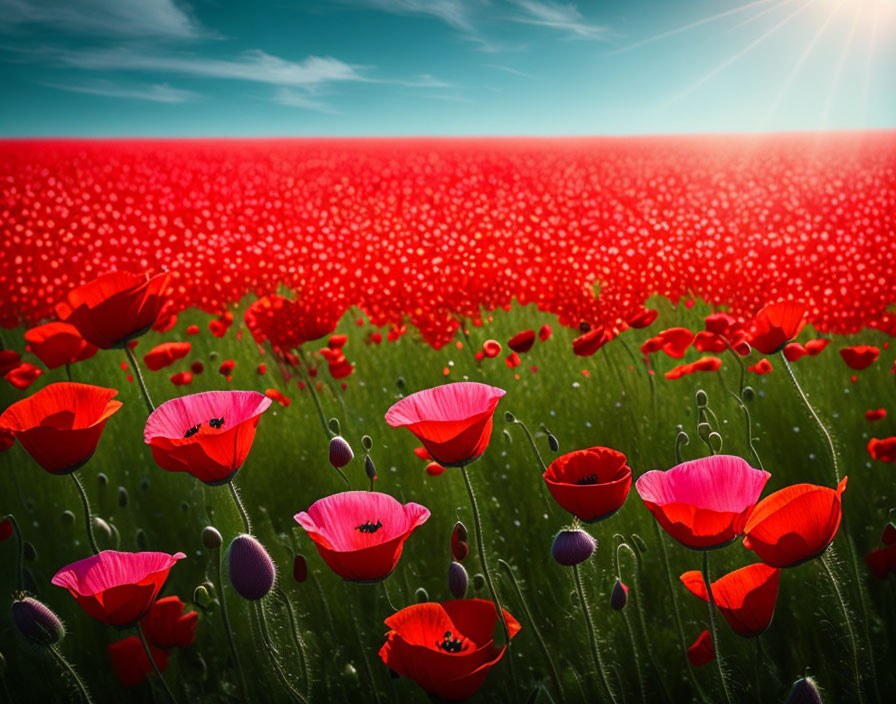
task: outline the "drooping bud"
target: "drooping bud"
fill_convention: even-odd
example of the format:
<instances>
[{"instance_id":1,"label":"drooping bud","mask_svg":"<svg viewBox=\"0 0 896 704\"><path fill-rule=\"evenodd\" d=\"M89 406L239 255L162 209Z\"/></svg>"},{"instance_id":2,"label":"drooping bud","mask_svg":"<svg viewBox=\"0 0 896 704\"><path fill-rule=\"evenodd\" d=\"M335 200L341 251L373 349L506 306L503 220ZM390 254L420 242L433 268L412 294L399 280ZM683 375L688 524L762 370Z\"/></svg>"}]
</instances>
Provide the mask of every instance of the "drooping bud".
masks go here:
<instances>
[{"instance_id":1,"label":"drooping bud","mask_svg":"<svg viewBox=\"0 0 896 704\"><path fill-rule=\"evenodd\" d=\"M462 599L466 593L468 584L468 575L466 570L463 565L456 561L452 561L449 566L448 575L448 580L449 590L456 599Z\"/></svg>"},{"instance_id":2,"label":"drooping bud","mask_svg":"<svg viewBox=\"0 0 896 704\"><path fill-rule=\"evenodd\" d=\"M98 542L107 544L111 542L113 535L110 525L103 519L95 515L92 520L93 529Z\"/></svg>"},{"instance_id":3,"label":"drooping bud","mask_svg":"<svg viewBox=\"0 0 896 704\"><path fill-rule=\"evenodd\" d=\"M337 436L339 436L341 431L339 420L334 417L329 419L328 424L330 430Z\"/></svg>"},{"instance_id":4,"label":"drooping bud","mask_svg":"<svg viewBox=\"0 0 896 704\"><path fill-rule=\"evenodd\" d=\"M704 441L708 441L709 434L713 431L709 423L702 422L698 424L697 429L698 436Z\"/></svg>"},{"instance_id":5,"label":"drooping bud","mask_svg":"<svg viewBox=\"0 0 896 704\"><path fill-rule=\"evenodd\" d=\"M375 466L373 461L369 455L365 455L365 472L367 477L371 480L377 479L377 474Z\"/></svg>"},{"instance_id":6,"label":"drooping bud","mask_svg":"<svg viewBox=\"0 0 896 704\"><path fill-rule=\"evenodd\" d=\"M822 699L819 690L815 681L812 677L804 677L795 681L785 704L822 704Z\"/></svg>"},{"instance_id":7,"label":"drooping bud","mask_svg":"<svg viewBox=\"0 0 896 704\"><path fill-rule=\"evenodd\" d=\"M13 602L11 610L13 620L20 633L27 638L40 645L49 646L59 642L65 635L65 629L60 619L54 612L41 602L31 597L26 597Z\"/></svg>"},{"instance_id":8,"label":"drooping bud","mask_svg":"<svg viewBox=\"0 0 896 704\"><path fill-rule=\"evenodd\" d=\"M206 526L202 531L202 541L205 547L210 550L215 549L221 546L223 541L221 533L214 526Z\"/></svg>"},{"instance_id":9,"label":"drooping bud","mask_svg":"<svg viewBox=\"0 0 896 704\"><path fill-rule=\"evenodd\" d=\"M695 394L695 398L697 407L702 409L706 407L708 403L708 398L706 393L703 389L699 389Z\"/></svg>"},{"instance_id":10,"label":"drooping bud","mask_svg":"<svg viewBox=\"0 0 896 704\"><path fill-rule=\"evenodd\" d=\"M361 439L362 445L367 452L371 451L373 446L373 442L371 436L364 434Z\"/></svg>"},{"instance_id":11,"label":"drooping bud","mask_svg":"<svg viewBox=\"0 0 896 704\"><path fill-rule=\"evenodd\" d=\"M754 389L750 386L745 386L743 390L742 396L745 401L749 401L753 399L755 394Z\"/></svg>"},{"instance_id":12,"label":"drooping bud","mask_svg":"<svg viewBox=\"0 0 896 704\"><path fill-rule=\"evenodd\" d=\"M204 609L207 609L211 603L212 599L208 591L204 585L198 585L194 590L192 600L193 603Z\"/></svg>"},{"instance_id":13,"label":"drooping bud","mask_svg":"<svg viewBox=\"0 0 896 704\"><path fill-rule=\"evenodd\" d=\"M425 588L419 587L415 593L415 597L418 603L425 603L429 601L429 597L428 593Z\"/></svg>"},{"instance_id":14,"label":"drooping bud","mask_svg":"<svg viewBox=\"0 0 896 704\"><path fill-rule=\"evenodd\" d=\"M354 457L353 452L348 442L341 435L336 435L330 440L329 449L329 460L332 465L337 468L341 468L347 465Z\"/></svg>"},{"instance_id":15,"label":"drooping bud","mask_svg":"<svg viewBox=\"0 0 896 704\"><path fill-rule=\"evenodd\" d=\"M646 554L648 549L645 541L637 534L632 534L631 537L632 541L635 545L641 554Z\"/></svg>"},{"instance_id":16,"label":"drooping bud","mask_svg":"<svg viewBox=\"0 0 896 704\"><path fill-rule=\"evenodd\" d=\"M708 437L708 442L714 453L718 454L721 452L723 445L723 440L721 435L717 432L711 432Z\"/></svg>"},{"instance_id":17,"label":"drooping bud","mask_svg":"<svg viewBox=\"0 0 896 704\"><path fill-rule=\"evenodd\" d=\"M581 529L561 530L555 537L552 546L552 555L557 562L564 566L574 566L586 560L593 554L597 547L597 541L588 533Z\"/></svg>"},{"instance_id":18,"label":"drooping bud","mask_svg":"<svg viewBox=\"0 0 896 704\"><path fill-rule=\"evenodd\" d=\"M273 586L276 574L276 570L273 562L263 545L254 536L242 534L233 539L227 551L228 571L231 583L237 592L244 598L248 600L257 600L265 596Z\"/></svg>"},{"instance_id":19,"label":"drooping bud","mask_svg":"<svg viewBox=\"0 0 896 704\"><path fill-rule=\"evenodd\" d=\"M454 558L457 562L462 562L468 554L468 547L467 543L468 537L468 532L463 522L457 521L453 529L451 539L451 551Z\"/></svg>"},{"instance_id":20,"label":"drooping bud","mask_svg":"<svg viewBox=\"0 0 896 704\"><path fill-rule=\"evenodd\" d=\"M64 510L62 516L63 522L71 524L75 522L75 514L70 510Z\"/></svg>"},{"instance_id":21,"label":"drooping bud","mask_svg":"<svg viewBox=\"0 0 896 704\"><path fill-rule=\"evenodd\" d=\"M515 418L514 414L508 411L506 412L505 413L505 421L508 423L514 423L516 419Z\"/></svg>"},{"instance_id":22,"label":"drooping bud","mask_svg":"<svg viewBox=\"0 0 896 704\"><path fill-rule=\"evenodd\" d=\"M126 507L128 503L128 493L126 488L122 486L118 486L118 503L120 507Z\"/></svg>"},{"instance_id":23,"label":"drooping bud","mask_svg":"<svg viewBox=\"0 0 896 704\"><path fill-rule=\"evenodd\" d=\"M627 602L628 587L617 578L612 590L610 600L610 604L613 609L618 611L624 608Z\"/></svg>"},{"instance_id":24,"label":"drooping bud","mask_svg":"<svg viewBox=\"0 0 896 704\"><path fill-rule=\"evenodd\" d=\"M102 486L105 486L108 482L108 478L106 474L102 472L100 472L97 476L98 483Z\"/></svg>"},{"instance_id":25,"label":"drooping bud","mask_svg":"<svg viewBox=\"0 0 896 704\"><path fill-rule=\"evenodd\" d=\"M302 554L296 554L293 563L293 578L298 583L304 582L307 578L308 573L306 560Z\"/></svg>"},{"instance_id":26,"label":"drooping bud","mask_svg":"<svg viewBox=\"0 0 896 704\"><path fill-rule=\"evenodd\" d=\"M474 591L479 592L485 587L485 576L481 573L475 573L472 580Z\"/></svg>"},{"instance_id":27,"label":"drooping bud","mask_svg":"<svg viewBox=\"0 0 896 704\"><path fill-rule=\"evenodd\" d=\"M559 452L560 447L558 439L552 433L548 432L547 435L548 444L551 451L555 453Z\"/></svg>"}]
</instances>

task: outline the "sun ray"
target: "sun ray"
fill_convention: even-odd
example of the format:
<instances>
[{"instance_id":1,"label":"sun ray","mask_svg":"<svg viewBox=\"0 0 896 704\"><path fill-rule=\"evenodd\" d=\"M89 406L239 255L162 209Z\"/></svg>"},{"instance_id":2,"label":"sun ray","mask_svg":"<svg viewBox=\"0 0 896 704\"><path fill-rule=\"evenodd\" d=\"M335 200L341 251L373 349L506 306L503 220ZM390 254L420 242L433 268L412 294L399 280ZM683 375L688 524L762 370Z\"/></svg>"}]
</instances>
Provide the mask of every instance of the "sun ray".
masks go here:
<instances>
[{"instance_id":1,"label":"sun ray","mask_svg":"<svg viewBox=\"0 0 896 704\"><path fill-rule=\"evenodd\" d=\"M781 0L781 1L749 17L745 18L733 25L725 29L721 34L729 34L750 24L768 14L802 0Z\"/></svg>"},{"instance_id":2,"label":"sun ray","mask_svg":"<svg viewBox=\"0 0 896 704\"><path fill-rule=\"evenodd\" d=\"M861 94L861 127L868 127L867 123L868 105L873 75L873 58L878 26L880 19L880 15L876 12L870 26L867 41L867 46L865 68L863 75Z\"/></svg>"},{"instance_id":3,"label":"sun ray","mask_svg":"<svg viewBox=\"0 0 896 704\"><path fill-rule=\"evenodd\" d=\"M834 100L843 70L849 57L852 45L861 16L860 13L854 13L853 21L831 80L831 85L823 107L821 113L821 119L820 126L823 128L827 126Z\"/></svg>"}]
</instances>

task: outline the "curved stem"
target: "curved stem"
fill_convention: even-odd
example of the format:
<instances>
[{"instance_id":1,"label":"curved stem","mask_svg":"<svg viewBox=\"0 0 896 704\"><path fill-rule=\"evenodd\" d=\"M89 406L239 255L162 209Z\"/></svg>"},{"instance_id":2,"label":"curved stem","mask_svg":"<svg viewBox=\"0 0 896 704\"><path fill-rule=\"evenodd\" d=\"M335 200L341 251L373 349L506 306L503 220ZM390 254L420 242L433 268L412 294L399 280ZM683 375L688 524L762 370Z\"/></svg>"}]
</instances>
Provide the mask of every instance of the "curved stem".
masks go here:
<instances>
[{"instance_id":1,"label":"curved stem","mask_svg":"<svg viewBox=\"0 0 896 704\"><path fill-rule=\"evenodd\" d=\"M838 601L846 628L851 648L857 700L860 704L864 702L862 682L860 671L856 638L851 618L838 580L831 564L831 559L827 551L819 559L831 583L835 595Z\"/></svg>"},{"instance_id":2,"label":"curved stem","mask_svg":"<svg viewBox=\"0 0 896 704\"><path fill-rule=\"evenodd\" d=\"M83 699L86 704L93 704L93 701L84 683L74 668L62 654L55 645L50 645L48 649L60 667L72 677Z\"/></svg>"},{"instance_id":3,"label":"curved stem","mask_svg":"<svg viewBox=\"0 0 896 704\"><path fill-rule=\"evenodd\" d=\"M307 703L305 697L291 685L276 656L276 650L271 639L262 603L262 600L254 601L259 621L265 648L271 663L281 683L293 699L303 704Z\"/></svg>"},{"instance_id":4,"label":"curved stem","mask_svg":"<svg viewBox=\"0 0 896 704\"><path fill-rule=\"evenodd\" d=\"M393 613L397 612L398 610L393 603L389 594L388 589L386 586L386 579L380 582L382 590L387 602L389 607Z\"/></svg>"},{"instance_id":5,"label":"curved stem","mask_svg":"<svg viewBox=\"0 0 896 704\"><path fill-rule=\"evenodd\" d=\"M542 472L546 471L547 467L540 452L539 451L532 435L528 428L523 421L517 419L513 422L520 426L523 430L541 468Z\"/></svg>"},{"instance_id":6,"label":"curved stem","mask_svg":"<svg viewBox=\"0 0 896 704\"><path fill-rule=\"evenodd\" d=\"M124 349L137 379L145 402L148 408L150 414L156 409L151 399L138 363L129 345L125 344Z\"/></svg>"},{"instance_id":7,"label":"curved stem","mask_svg":"<svg viewBox=\"0 0 896 704\"><path fill-rule=\"evenodd\" d=\"M506 572L510 578L537 641L549 666L552 678L557 689L557 692L561 699L564 697L564 693L559 673L544 639L540 631L535 622L534 617L526 599L509 563L499 558L498 563Z\"/></svg>"},{"instance_id":8,"label":"curved stem","mask_svg":"<svg viewBox=\"0 0 896 704\"><path fill-rule=\"evenodd\" d=\"M249 701L249 693L245 675L236 645L229 617L224 591L224 585L221 565L222 561L221 548L220 545L217 550L216 559L217 587L221 593L220 599L222 616L231 654L237 670L242 696L244 701Z\"/></svg>"},{"instance_id":9,"label":"curved stem","mask_svg":"<svg viewBox=\"0 0 896 704\"><path fill-rule=\"evenodd\" d=\"M712 642L715 652L715 660L726 702L729 704L732 702L723 665L721 659L716 626L715 611L716 605L712 587L709 566L709 550L703 550L703 576L708 596L709 617Z\"/></svg>"},{"instance_id":10,"label":"curved stem","mask_svg":"<svg viewBox=\"0 0 896 704\"><path fill-rule=\"evenodd\" d=\"M302 367L303 373L318 414L323 430L328 441L333 435L330 429L316 390L314 383L309 371L310 368L307 360L307 356L300 346L298 349L302 362Z\"/></svg>"},{"instance_id":11,"label":"curved stem","mask_svg":"<svg viewBox=\"0 0 896 704\"><path fill-rule=\"evenodd\" d=\"M574 579L575 583L589 635L592 658L596 669L604 687L611 701L616 704L617 700L615 693L609 682L604 666L597 641L596 633L585 593L580 574L579 566L577 563L573 568Z\"/></svg>"},{"instance_id":12,"label":"curved stem","mask_svg":"<svg viewBox=\"0 0 896 704\"><path fill-rule=\"evenodd\" d=\"M24 591L24 540L18 524L14 515L10 513L7 515L6 520L9 520L16 536L17 544L17 558L16 562L17 588L20 591Z\"/></svg>"},{"instance_id":13,"label":"curved stem","mask_svg":"<svg viewBox=\"0 0 896 704\"><path fill-rule=\"evenodd\" d=\"M689 444L689 438L686 432L680 430L676 437L675 446L675 452L676 464L682 464L681 446Z\"/></svg>"},{"instance_id":14,"label":"curved stem","mask_svg":"<svg viewBox=\"0 0 896 704\"><path fill-rule=\"evenodd\" d=\"M98 554L100 550L96 541L93 529L92 519L92 515L87 496L82 483L74 472L70 474L77 489L81 499L85 515L87 535L89 543L94 554Z\"/></svg>"},{"instance_id":15,"label":"curved stem","mask_svg":"<svg viewBox=\"0 0 896 704\"><path fill-rule=\"evenodd\" d=\"M152 667L168 698L172 704L177 704L177 700L164 679L153 656L149 645L146 639L139 621L136 624L136 629L148 659Z\"/></svg>"},{"instance_id":16,"label":"curved stem","mask_svg":"<svg viewBox=\"0 0 896 704\"><path fill-rule=\"evenodd\" d=\"M303 667L306 689L306 698L310 699L311 693L311 677L309 664L304 641L299 633L295 616L290 600L284 590L278 584L275 588L275 592L282 602L286 610L292 636L295 645Z\"/></svg>"},{"instance_id":17,"label":"curved stem","mask_svg":"<svg viewBox=\"0 0 896 704\"><path fill-rule=\"evenodd\" d=\"M741 398L732 392L728 392L738 403L744 413L746 425L746 433L747 443L756 462L759 469L764 469L764 467L753 443L751 424L751 416L748 409Z\"/></svg>"},{"instance_id":18,"label":"curved stem","mask_svg":"<svg viewBox=\"0 0 896 704\"><path fill-rule=\"evenodd\" d=\"M250 535L252 534L251 522L248 514L242 501L237 488L232 478L228 483L231 495L244 524L245 532Z\"/></svg>"},{"instance_id":19,"label":"curved stem","mask_svg":"<svg viewBox=\"0 0 896 704\"><path fill-rule=\"evenodd\" d=\"M831 436L826 427L819 417L803 391L786 357L782 353L781 357L784 367L793 386L797 392L806 408L814 420L817 427L826 441L831 459L836 484L840 483L840 478L839 468L836 450Z\"/></svg>"},{"instance_id":20,"label":"curved stem","mask_svg":"<svg viewBox=\"0 0 896 704\"><path fill-rule=\"evenodd\" d=\"M633 657L636 668L641 701L646 703L646 693L645 680L638 648L627 610L623 606L622 613L632 650ZM625 550L629 552L634 561L636 573L638 568L638 557L634 550L624 540L623 536L618 534L613 538L621 539L614 552L615 564L617 579L622 580L620 550ZM648 655L655 670L664 694L666 694L665 685L662 680L659 670L655 665L649 652L649 645L645 637L645 645L648 650ZM635 573L635 582L638 593L634 595L640 607L639 579Z\"/></svg>"}]
</instances>

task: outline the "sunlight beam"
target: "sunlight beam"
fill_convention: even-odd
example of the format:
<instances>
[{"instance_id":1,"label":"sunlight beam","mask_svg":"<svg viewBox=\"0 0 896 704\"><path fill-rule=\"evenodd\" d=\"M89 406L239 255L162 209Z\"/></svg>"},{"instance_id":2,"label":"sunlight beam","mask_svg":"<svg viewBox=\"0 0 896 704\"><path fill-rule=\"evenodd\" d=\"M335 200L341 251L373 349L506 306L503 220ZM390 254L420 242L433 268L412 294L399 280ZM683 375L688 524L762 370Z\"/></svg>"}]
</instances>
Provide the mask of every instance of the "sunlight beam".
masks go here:
<instances>
[{"instance_id":1,"label":"sunlight beam","mask_svg":"<svg viewBox=\"0 0 896 704\"><path fill-rule=\"evenodd\" d=\"M854 14L853 21L831 80L831 86L822 109L820 126L823 128L827 126L834 100L845 65L848 59L859 22L861 16L859 12Z\"/></svg>"}]
</instances>

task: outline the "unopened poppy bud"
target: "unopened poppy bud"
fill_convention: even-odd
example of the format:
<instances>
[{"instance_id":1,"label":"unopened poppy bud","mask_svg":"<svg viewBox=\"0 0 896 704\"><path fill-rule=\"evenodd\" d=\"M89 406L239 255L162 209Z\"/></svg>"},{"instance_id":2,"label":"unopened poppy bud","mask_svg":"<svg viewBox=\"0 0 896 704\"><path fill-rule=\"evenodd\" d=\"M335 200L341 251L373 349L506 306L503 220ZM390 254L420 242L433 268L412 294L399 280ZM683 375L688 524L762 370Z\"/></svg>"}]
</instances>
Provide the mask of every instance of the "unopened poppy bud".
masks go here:
<instances>
[{"instance_id":1,"label":"unopened poppy bud","mask_svg":"<svg viewBox=\"0 0 896 704\"><path fill-rule=\"evenodd\" d=\"M102 472L100 472L97 476L98 483L102 486L105 486L108 482L108 478L106 474Z\"/></svg>"},{"instance_id":2,"label":"unopened poppy bud","mask_svg":"<svg viewBox=\"0 0 896 704\"><path fill-rule=\"evenodd\" d=\"M296 554L293 562L293 578L298 583L304 582L307 578L307 563L303 555L299 554Z\"/></svg>"},{"instance_id":3,"label":"unopened poppy bud","mask_svg":"<svg viewBox=\"0 0 896 704\"><path fill-rule=\"evenodd\" d=\"M485 585L485 576L481 573L475 573L472 580L474 590L477 592L481 592Z\"/></svg>"},{"instance_id":4,"label":"unopened poppy bud","mask_svg":"<svg viewBox=\"0 0 896 704\"><path fill-rule=\"evenodd\" d=\"M547 437L549 447L552 452L559 452L560 446L557 438L552 433L548 432Z\"/></svg>"},{"instance_id":5,"label":"unopened poppy bud","mask_svg":"<svg viewBox=\"0 0 896 704\"><path fill-rule=\"evenodd\" d=\"M468 553L468 547L467 543L468 537L468 533L465 525L459 521L454 526L451 537L451 548L452 554L455 560L462 562Z\"/></svg>"},{"instance_id":6,"label":"unopened poppy bud","mask_svg":"<svg viewBox=\"0 0 896 704\"><path fill-rule=\"evenodd\" d=\"M372 480L377 478L376 468L373 461L368 454L365 457L365 472L368 478Z\"/></svg>"},{"instance_id":7,"label":"unopened poppy bud","mask_svg":"<svg viewBox=\"0 0 896 704\"><path fill-rule=\"evenodd\" d=\"M564 566L574 566L588 559L594 552L597 547L597 541L588 533L580 529L567 530L561 531L555 536L552 547L552 555L557 562Z\"/></svg>"},{"instance_id":8,"label":"unopened poppy bud","mask_svg":"<svg viewBox=\"0 0 896 704\"><path fill-rule=\"evenodd\" d=\"M276 572L274 564L264 547L255 537L246 534L242 534L233 539L227 551L228 571L231 583L237 592L247 600L257 600L265 596L270 590L274 583Z\"/></svg>"},{"instance_id":9,"label":"unopened poppy bud","mask_svg":"<svg viewBox=\"0 0 896 704\"><path fill-rule=\"evenodd\" d=\"M147 551L149 544L147 535L143 529L138 529L136 532L136 542L141 551Z\"/></svg>"},{"instance_id":10,"label":"unopened poppy bud","mask_svg":"<svg viewBox=\"0 0 896 704\"><path fill-rule=\"evenodd\" d=\"M449 566L448 575L448 580L449 590L456 599L462 599L466 593L468 582L468 575L463 565L456 561L452 561Z\"/></svg>"},{"instance_id":11,"label":"unopened poppy bud","mask_svg":"<svg viewBox=\"0 0 896 704\"><path fill-rule=\"evenodd\" d=\"M329 419L328 424L329 428L334 434L338 436L341 432L339 420L334 417Z\"/></svg>"},{"instance_id":12,"label":"unopened poppy bud","mask_svg":"<svg viewBox=\"0 0 896 704\"><path fill-rule=\"evenodd\" d=\"M743 390L743 394L742 395L744 400L749 401L753 399L755 394L754 389L750 386L745 386Z\"/></svg>"},{"instance_id":13,"label":"unopened poppy bud","mask_svg":"<svg viewBox=\"0 0 896 704\"><path fill-rule=\"evenodd\" d=\"M396 385L397 385L399 389L403 389L405 387L406 383L404 378L402 377L398 377L396 381Z\"/></svg>"},{"instance_id":14,"label":"unopened poppy bud","mask_svg":"<svg viewBox=\"0 0 896 704\"><path fill-rule=\"evenodd\" d=\"M618 611L624 608L627 602L628 587L625 585L617 578L612 590L610 600L610 604L613 609Z\"/></svg>"},{"instance_id":15,"label":"unopened poppy bud","mask_svg":"<svg viewBox=\"0 0 896 704\"><path fill-rule=\"evenodd\" d=\"M59 642L65 635L65 629L60 619L54 612L41 602L31 597L27 597L14 601L11 608L12 618L17 628L22 635L38 644L49 646Z\"/></svg>"},{"instance_id":16,"label":"unopened poppy bud","mask_svg":"<svg viewBox=\"0 0 896 704\"><path fill-rule=\"evenodd\" d=\"M425 588L419 587L415 593L415 597L418 603L425 603L429 601L429 597L428 593Z\"/></svg>"},{"instance_id":17,"label":"unopened poppy bud","mask_svg":"<svg viewBox=\"0 0 896 704\"><path fill-rule=\"evenodd\" d=\"M98 516L94 516L92 520L93 525L93 529L98 539L102 538L103 541L111 541L112 537L112 532L111 528L107 522Z\"/></svg>"},{"instance_id":18,"label":"unopened poppy bud","mask_svg":"<svg viewBox=\"0 0 896 704\"><path fill-rule=\"evenodd\" d=\"M708 398L706 392L700 388L695 395L696 404L698 408L705 408L708 402Z\"/></svg>"},{"instance_id":19,"label":"unopened poppy bud","mask_svg":"<svg viewBox=\"0 0 896 704\"><path fill-rule=\"evenodd\" d=\"M468 542L463 541L458 541L452 544L452 554L455 560L462 562L467 556L469 552Z\"/></svg>"},{"instance_id":20,"label":"unopened poppy bud","mask_svg":"<svg viewBox=\"0 0 896 704\"><path fill-rule=\"evenodd\" d=\"M202 542L207 549L215 549L221 546L223 541L221 533L214 526L206 526L202 532Z\"/></svg>"},{"instance_id":21,"label":"unopened poppy bud","mask_svg":"<svg viewBox=\"0 0 896 704\"><path fill-rule=\"evenodd\" d=\"M786 704L822 704L822 699L816 683L814 679L809 677L799 679L795 682L785 703Z\"/></svg>"},{"instance_id":22,"label":"unopened poppy bud","mask_svg":"<svg viewBox=\"0 0 896 704\"><path fill-rule=\"evenodd\" d=\"M341 435L336 435L330 440L329 449L329 460L332 466L336 468L341 468L347 465L353 458L353 452L348 442Z\"/></svg>"},{"instance_id":23,"label":"unopened poppy bud","mask_svg":"<svg viewBox=\"0 0 896 704\"><path fill-rule=\"evenodd\" d=\"M637 534L632 534L631 537L632 541L635 545L641 554L645 554L647 551L647 545L643 539Z\"/></svg>"},{"instance_id":24,"label":"unopened poppy bud","mask_svg":"<svg viewBox=\"0 0 896 704\"><path fill-rule=\"evenodd\" d=\"M362 445L366 451L372 450L373 444L372 438L368 435L364 434L361 439Z\"/></svg>"},{"instance_id":25,"label":"unopened poppy bud","mask_svg":"<svg viewBox=\"0 0 896 704\"><path fill-rule=\"evenodd\" d=\"M118 503L120 507L126 507L128 503L128 493L125 487L119 485L118 490Z\"/></svg>"},{"instance_id":26,"label":"unopened poppy bud","mask_svg":"<svg viewBox=\"0 0 896 704\"><path fill-rule=\"evenodd\" d=\"M208 591L204 585L199 585L194 590L192 600L194 603L204 609L208 608L212 600Z\"/></svg>"},{"instance_id":27,"label":"unopened poppy bud","mask_svg":"<svg viewBox=\"0 0 896 704\"><path fill-rule=\"evenodd\" d=\"M708 437L708 441L713 451L717 454L721 452L723 445L723 440L721 435L717 432L711 432Z\"/></svg>"},{"instance_id":28,"label":"unopened poppy bud","mask_svg":"<svg viewBox=\"0 0 896 704\"><path fill-rule=\"evenodd\" d=\"M73 512L69 510L65 510L62 514L62 518L63 522L68 523L74 523L75 519L75 516Z\"/></svg>"},{"instance_id":29,"label":"unopened poppy bud","mask_svg":"<svg viewBox=\"0 0 896 704\"><path fill-rule=\"evenodd\" d=\"M505 421L508 423L513 423L516 421L515 417L511 412L507 411L506 413L505 411Z\"/></svg>"},{"instance_id":30,"label":"unopened poppy bud","mask_svg":"<svg viewBox=\"0 0 896 704\"><path fill-rule=\"evenodd\" d=\"M698 436L705 441L707 441L710 433L712 432L711 426L707 422L702 422L698 424L697 429Z\"/></svg>"}]
</instances>

